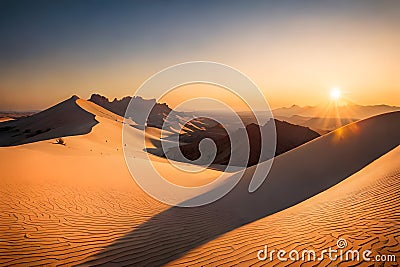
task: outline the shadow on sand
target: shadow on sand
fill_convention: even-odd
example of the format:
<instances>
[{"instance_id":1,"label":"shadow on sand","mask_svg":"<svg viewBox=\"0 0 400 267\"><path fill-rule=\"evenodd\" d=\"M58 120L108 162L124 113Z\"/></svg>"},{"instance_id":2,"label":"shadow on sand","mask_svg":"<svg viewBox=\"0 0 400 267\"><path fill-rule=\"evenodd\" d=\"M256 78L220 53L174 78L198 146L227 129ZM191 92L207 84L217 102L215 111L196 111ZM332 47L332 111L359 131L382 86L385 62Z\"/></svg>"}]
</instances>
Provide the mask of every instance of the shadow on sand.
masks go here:
<instances>
[{"instance_id":1,"label":"shadow on sand","mask_svg":"<svg viewBox=\"0 0 400 267\"><path fill-rule=\"evenodd\" d=\"M217 201L201 207L191 208L172 207L156 215L107 247L97 254L87 259L84 265L94 265L103 264L119 266L125 265L144 266L157 266L165 264L181 257L189 251L210 241L221 235L239 227L297 204L333 186L353 174L399 145L400 124L392 123L400 120L400 112L382 115L346 126L339 131L333 132L276 158L266 179L259 189L253 193L248 193L248 187L255 166L247 169L244 175L236 187L224 197Z\"/></svg>"}]
</instances>

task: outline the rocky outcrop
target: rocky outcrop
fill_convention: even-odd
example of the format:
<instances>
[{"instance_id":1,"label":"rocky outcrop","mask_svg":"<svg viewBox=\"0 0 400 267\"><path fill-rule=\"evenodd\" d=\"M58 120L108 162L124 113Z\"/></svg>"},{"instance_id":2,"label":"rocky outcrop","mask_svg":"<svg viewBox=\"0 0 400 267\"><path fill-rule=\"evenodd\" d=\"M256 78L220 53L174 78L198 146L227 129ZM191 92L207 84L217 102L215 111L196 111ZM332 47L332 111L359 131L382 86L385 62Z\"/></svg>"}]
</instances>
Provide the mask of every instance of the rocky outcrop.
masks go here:
<instances>
[{"instance_id":1,"label":"rocky outcrop","mask_svg":"<svg viewBox=\"0 0 400 267\"><path fill-rule=\"evenodd\" d=\"M164 122L168 115L172 110L166 103L157 103L155 99L144 99L139 96L132 97L128 96L123 98L119 100L115 98L112 102L108 98L98 94L92 94L89 100L90 101L104 108L121 116L125 116L129 117L133 120L140 125L144 125L146 122L142 120L143 116L143 111L153 107L149 115L147 120L147 125L154 127L161 128ZM129 115L125 114L129 104L131 102L131 107L129 111Z\"/></svg>"}]
</instances>

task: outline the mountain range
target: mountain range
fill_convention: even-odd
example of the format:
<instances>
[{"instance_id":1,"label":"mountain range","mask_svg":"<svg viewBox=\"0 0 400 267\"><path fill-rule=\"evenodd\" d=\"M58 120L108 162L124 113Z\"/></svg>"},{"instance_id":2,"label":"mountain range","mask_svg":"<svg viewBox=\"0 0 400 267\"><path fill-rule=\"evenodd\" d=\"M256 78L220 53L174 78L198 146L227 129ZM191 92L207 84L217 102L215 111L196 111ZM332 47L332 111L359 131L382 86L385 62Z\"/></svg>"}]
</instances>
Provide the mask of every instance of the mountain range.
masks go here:
<instances>
[{"instance_id":1,"label":"mountain range","mask_svg":"<svg viewBox=\"0 0 400 267\"><path fill-rule=\"evenodd\" d=\"M365 106L352 103L347 103L344 105L339 105L313 106L306 106L302 107L297 105L293 105L290 107L285 107L279 108L272 110L273 116L287 117L291 117L295 115L306 117L329 118L343 118L362 119L376 115L384 113L396 111L400 111L400 107L395 106L383 105L371 105Z\"/></svg>"}]
</instances>

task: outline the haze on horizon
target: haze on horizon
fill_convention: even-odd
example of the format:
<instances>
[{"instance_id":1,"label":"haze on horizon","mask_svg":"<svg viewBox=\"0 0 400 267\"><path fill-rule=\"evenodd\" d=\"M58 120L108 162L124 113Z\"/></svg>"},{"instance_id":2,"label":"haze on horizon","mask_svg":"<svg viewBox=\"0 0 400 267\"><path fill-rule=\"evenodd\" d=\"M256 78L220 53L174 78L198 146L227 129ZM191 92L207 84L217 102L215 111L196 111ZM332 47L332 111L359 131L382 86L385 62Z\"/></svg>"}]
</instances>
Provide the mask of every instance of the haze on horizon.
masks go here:
<instances>
[{"instance_id":1,"label":"haze on horizon","mask_svg":"<svg viewBox=\"0 0 400 267\"><path fill-rule=\"evenodd\" d=\"M0 6L0 95L0 110L21 110L44 109L75 94L85 98L97 92L111 98L131 95L147 78L166 67L187 61L200 60L216 61L236 68L251 78L261 89L272 107L299 105L316 105L329 100L329 89L339 85L344 96L359 104L368 105L379 104L400 105L400 34L398 30L400 23L400 1L343 1L327 2L313 1L255 2L251 4L244 2L210 2L161 1L148 4L129 1L114 2L106 1L1 1Z\"/></svg>"}]
</instances>

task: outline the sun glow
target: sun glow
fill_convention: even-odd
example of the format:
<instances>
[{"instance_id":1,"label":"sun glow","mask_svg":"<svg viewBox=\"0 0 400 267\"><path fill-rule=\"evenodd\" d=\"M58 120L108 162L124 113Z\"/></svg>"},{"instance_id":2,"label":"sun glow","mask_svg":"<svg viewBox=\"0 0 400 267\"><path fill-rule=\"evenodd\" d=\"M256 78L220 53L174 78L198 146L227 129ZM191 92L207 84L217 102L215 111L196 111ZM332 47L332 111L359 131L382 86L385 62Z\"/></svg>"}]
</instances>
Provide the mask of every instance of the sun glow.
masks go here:
<instances>
[{"instance_id":1,"label":"sun glow","mask_svg":"<svg viewBox=\"0 0 400 267\"><path fill-rule=\"evenodd\" d=\"M339 100L341 96L341 92L339 87L332 87L330 91L330 98L334 101L335 101Z\"/></svg>"}]
</instances>

